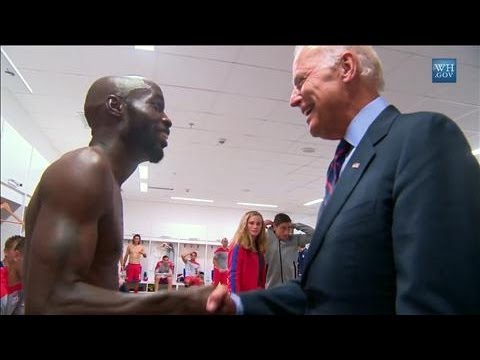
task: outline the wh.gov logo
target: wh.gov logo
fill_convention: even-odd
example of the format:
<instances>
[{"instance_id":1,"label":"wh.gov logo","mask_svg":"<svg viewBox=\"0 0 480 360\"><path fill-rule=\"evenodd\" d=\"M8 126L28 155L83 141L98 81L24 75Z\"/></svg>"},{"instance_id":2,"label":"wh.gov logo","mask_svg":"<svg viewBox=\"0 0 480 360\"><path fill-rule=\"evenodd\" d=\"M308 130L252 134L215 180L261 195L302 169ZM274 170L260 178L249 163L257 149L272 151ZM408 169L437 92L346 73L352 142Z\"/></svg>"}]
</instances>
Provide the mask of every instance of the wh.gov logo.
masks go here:
<instances>
[{"instance_id":1,"label":"wh.gov logo","mask_svg":"<svg viewBox=\"0 0 480 360\"><path fill-rule=\"evenodd\" d=\"M441 58L439 59L432 59L432 83L456 83L456 59L451 59Z\"/></svg>"}]
</instances>

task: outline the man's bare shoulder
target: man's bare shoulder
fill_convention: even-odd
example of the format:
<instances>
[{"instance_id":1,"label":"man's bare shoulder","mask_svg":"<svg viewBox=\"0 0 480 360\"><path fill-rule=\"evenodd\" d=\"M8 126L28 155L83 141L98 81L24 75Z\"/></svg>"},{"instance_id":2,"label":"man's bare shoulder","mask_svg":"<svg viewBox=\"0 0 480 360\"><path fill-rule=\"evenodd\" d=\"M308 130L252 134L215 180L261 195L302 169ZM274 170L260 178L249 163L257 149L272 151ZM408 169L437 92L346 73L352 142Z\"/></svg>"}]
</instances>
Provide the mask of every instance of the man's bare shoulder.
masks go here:
<instances>
[{"instance_id":1,"label":"man's bare shoulder","mask_svg":"<svg viewBox=\"0 0 480 360\"><path fill-rule=\"evenodd\" d=\"M98 170L102 167L106 167L110 168L110 164L106 156L103 151L98 148L92 147L84 147L65 153L61 158L57 160L57 163L64 166L72 165L76 167L78 166L91 167L95 169L93 170Z\"/></svg>"},{"instance_id":2,"label":"man's bare shoulder","mask_svg":"<svg viewBox=\"0 0 480 360\"><path fill-rule=\"evenodd\" d=\"M50 190L62 193L75 191L79 194L90 194L94 195L102 192L107 188L111 188L111 183L113 180L111 165L106 156L100 150L90 147L85 147L67 153L49 166L42 177L40 186L42 187L43 192Z\"/></svg>"}]
</instances>

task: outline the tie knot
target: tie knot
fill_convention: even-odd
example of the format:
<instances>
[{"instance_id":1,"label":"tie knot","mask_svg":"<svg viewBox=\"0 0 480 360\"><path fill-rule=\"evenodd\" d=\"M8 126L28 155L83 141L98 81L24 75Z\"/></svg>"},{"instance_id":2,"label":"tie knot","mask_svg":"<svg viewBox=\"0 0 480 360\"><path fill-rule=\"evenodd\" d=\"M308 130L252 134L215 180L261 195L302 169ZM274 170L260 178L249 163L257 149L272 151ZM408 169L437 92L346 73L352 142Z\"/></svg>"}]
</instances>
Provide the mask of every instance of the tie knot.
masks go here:
<instances>
[{"instance_id":1,"label":"tie knot","mask_svg":"<svg viewBox=\"0 0 480 360\"><path fill-rule=\"evenodd\" d=\"M335 154L334 158L330 164L327 174L326 191L323 204L325 205L333 192L335 185L339 178L342 166L349 152L353 146L344 139L342 139L338 145Z\"/></svg>"},{"instance_id":2,"label":"tie knot","mask_svg":"<svg viewBox=\"0 0 480 360\"><path fill-rule=\"evenodd\" d=\"M343 156L344 156L351 150L352 146L352 145L342 138L342 139L338 145L335 154L335 158L337 159Z\"/></svg>"}]
</instances>

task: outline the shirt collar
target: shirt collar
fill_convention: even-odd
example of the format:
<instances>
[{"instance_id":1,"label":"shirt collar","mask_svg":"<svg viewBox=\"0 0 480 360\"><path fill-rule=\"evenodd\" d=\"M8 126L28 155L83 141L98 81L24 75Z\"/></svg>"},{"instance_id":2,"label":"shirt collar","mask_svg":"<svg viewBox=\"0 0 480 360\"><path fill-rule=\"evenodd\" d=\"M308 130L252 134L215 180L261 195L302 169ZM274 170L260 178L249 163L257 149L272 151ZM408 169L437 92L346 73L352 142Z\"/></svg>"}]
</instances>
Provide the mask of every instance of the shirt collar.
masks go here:
<instances>
[{"instance_id":1,"label":"shirt collar","mask_svg":"<svg viewBox=\"0 0 480 360\"><path fill-rule=\"evenodd\" d=\"M355 147L357 147L369 127L378 116L389 104L381 95L363 107L360 111L353 119L349 125L347 129L346 133L344 137L349 143Z\"/></svg>"}]
</instances>

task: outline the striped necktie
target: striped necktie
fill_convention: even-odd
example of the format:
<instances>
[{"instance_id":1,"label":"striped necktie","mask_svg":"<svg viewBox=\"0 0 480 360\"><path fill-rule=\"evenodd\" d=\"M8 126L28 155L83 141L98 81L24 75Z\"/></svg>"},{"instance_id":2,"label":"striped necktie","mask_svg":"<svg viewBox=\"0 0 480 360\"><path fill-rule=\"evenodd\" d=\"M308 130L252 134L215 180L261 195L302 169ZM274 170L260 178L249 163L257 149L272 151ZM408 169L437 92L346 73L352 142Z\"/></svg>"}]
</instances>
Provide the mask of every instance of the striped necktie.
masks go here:
<instances>
[{"instance_id":1,"label":"striped necktie","mask_svg":"<svg viewBox=\"0 0 480 360\"><path fill-rule=\"evenodd\" d=\"M337 183L343 163L344 163L345 159L352 148L352 145L345 140L343 138L338 145L336 151L334 158L330 164L327 173L327 178L325 191L325 195L323 205L326 205L333 192L336 183Z\"/></svg>"}]
</instances>

